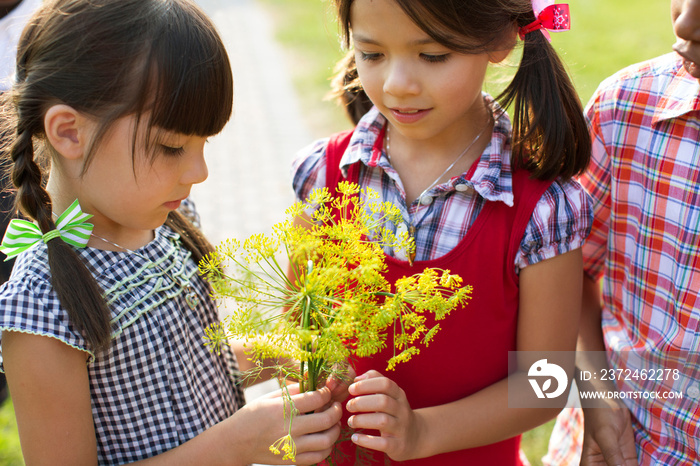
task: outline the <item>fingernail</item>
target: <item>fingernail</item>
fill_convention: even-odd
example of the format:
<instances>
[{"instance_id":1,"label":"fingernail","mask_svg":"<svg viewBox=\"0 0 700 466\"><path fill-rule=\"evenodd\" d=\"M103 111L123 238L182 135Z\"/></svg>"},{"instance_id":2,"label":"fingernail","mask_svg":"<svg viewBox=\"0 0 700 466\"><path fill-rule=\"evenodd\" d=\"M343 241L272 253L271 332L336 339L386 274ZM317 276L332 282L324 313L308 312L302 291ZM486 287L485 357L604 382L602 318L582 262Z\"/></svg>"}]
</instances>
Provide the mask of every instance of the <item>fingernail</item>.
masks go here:
<instances>
[{"instance_id":1,"label":"fingernail","mask_svg":"<svg viewBox=\"0 0 700 466\"><path fill-rule=\"evenodd\" d=\"M357 443L359 439L359 438L358 434L353 434L351 437L351 439L353 443Z\"/></svg>"},{"instance_id":2,"label":"fingernail","mask_svg":"<svg viewBox=\"0 0 700 466\"><path fill-rule=\"evenodd\" d=\"M355 384L351 384L348 388L348 392L352 395L355 395L356 393L356 386Z\"/></svg>"},{"instance_id":3,"label":"fingernail","mask_svg":"<svg viewBox=\"0 0 700 466\"><path fill-rule=\"evenodd\" d=\"M354 416L351 416L351 417L347 419L349 420L347 422L349 427L353 428Z\"/></svg>"},{"instance_id":4,"label":"fingernail","mask_svg":"<svg viewBox=\"0 0 700 466\"><path fill-rule=\"evenodd\" d=\"M360 375L356 377L355 377L354 381L359 381L363 380L367 378L367 373Z\"/></svg>"}]
</instances>

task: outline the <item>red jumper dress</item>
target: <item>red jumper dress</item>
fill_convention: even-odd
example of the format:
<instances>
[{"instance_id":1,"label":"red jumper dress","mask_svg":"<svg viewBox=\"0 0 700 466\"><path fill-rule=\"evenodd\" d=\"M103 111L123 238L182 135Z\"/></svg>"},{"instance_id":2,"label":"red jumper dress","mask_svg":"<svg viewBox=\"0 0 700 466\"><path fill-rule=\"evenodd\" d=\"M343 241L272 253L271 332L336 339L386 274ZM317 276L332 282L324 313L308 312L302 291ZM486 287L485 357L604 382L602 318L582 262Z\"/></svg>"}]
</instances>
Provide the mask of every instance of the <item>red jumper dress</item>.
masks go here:
<instances>
[{"instance_id":1,"label":"red jumper dress","mask_svg":"<svg viewBox=\"0 0 700 466\"><path fill-rule=\"evenodd\" d=\"M519 301L519 278L514 269L515 256L535 206L551 183L530 179L528 171L520 170L513 174L514 207L510 207L502 202L487 202L462 240L452 251L437 259L410 263L385 256L388 267L386 278L391 283L402 277L419 273L427 267L446 269L463 277L463 285L473 286L472 298L466 306L453 310L441 323L441 329L428 347L420 346L420 353L407 362L397 364L395 371L386 371L386 362L392 355L392 341L388 338L385 350L375 356L352 361L358 375L372 369L379 371L396 382L405 392L411 407L415 409L449 403L470 395L508 376L508 351L516 351L516 331ZM520 435L494 444L442 454L428 458L403 462L393 462L382 453L364 451L373 456L372 464L394 464L444 466L506 466L522 465L519 456ZM347 179L343 177L338 165L353 132L349 131L332 136L327 151L327 186L332 194L340 180L358 181L359 162L349 167ZM346 465L360 464L356 459L355 445L348 439L337 446L343 453L332 455L337 464ZM344 427L349 416L345 413L343 419Z\"/></svg>"}]
</instances>

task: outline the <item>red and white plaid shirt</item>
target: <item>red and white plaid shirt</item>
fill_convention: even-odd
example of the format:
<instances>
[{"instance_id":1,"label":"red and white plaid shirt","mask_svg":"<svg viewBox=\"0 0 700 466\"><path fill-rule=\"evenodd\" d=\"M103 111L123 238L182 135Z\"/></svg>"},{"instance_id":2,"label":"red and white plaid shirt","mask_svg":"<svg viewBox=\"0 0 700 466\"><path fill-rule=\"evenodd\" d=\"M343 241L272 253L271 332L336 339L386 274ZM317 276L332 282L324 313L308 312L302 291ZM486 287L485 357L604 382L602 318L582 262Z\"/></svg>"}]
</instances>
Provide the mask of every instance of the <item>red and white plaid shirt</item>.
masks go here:
<instances>
[{"instance_id":1,"label":"red and white plaid shirt","mask_svg":"<svg viewBox=\"0 0 700 466\"><path fill-rule=\"evenodd\" d=\"M651 367L659 364L651 355L685 354L696 363L700 349L700 83L686 72L679 56L673 53L628 68L603 82L589 104L587 111L593 143L593 161L587 173L580 181L592 197L595 218L592 231L583 249L585 271L591 278L602 279L603 292L602 324L608 358L612 368L625 368L625 355L638 354ZM696 364L685 364L681 379L673 382L673 388L683 394L683 399L624 399L632 414L639 460L642 465L683 465L700 464L700 421L698 368ZM577 463L583 429L579 411L565 410L559 417L545 464L560 466ZM621 391L639 389L643 382L632 380L617 382Z\"/></svg>"}]
</instances>

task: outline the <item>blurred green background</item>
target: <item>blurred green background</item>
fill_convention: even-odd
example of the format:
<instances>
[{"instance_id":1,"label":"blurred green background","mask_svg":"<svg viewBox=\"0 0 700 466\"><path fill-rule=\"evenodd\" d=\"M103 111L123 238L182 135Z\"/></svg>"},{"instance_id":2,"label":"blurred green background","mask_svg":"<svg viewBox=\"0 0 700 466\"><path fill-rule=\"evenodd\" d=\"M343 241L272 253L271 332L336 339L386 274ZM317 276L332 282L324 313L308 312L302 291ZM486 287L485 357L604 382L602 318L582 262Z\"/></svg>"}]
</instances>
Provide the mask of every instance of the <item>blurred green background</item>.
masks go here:
<instances>
[{"instance_id":1,"label":"blurred green background","mask_svg":"<svg viewBox=\"0 0 700 466\"><path fill-rule=\"evenodd\" d=\"M664 0L570 0L572 31L553 34L553 43L567 65L584 105L602 80L625 66L669 52L674 41L670 18L670 1ZM328 136L328 132L347 128L349 124L345 119L342 111L333 103L323 100L329 88L329 78L333 73L333 66L342 54L331 0L261 0L275 21L277 38L288 50L289 69L294 73L294 82L299 91L308 122L316 137ZM513 59L510 66L500 66L506 74L516 66ZM497 93L498 86L487 86L488 92ZM500 78L502 73L497 70L495 75Z\"/></svg>"},{"instance_id":2,"label":"blurred green background","mask_svg":"<svg viewBox=\"0 0 700 466\"><path fill-rule=\"evenodd\" d=\"M587 102L601 80L628 65L669 52L674 41L669 14L670 2L662 0L570 0L572 31L553 35L553 43L568 66L583 103ZM330 0L261 0L274 21L277 39L284 46L306 119L315 137L321 137L350 126L342 110L333 103L324 99L329 87L329 81L335 63L342 54ZM6 402L0 410L0 465L22 465L22 461L11 402ZM541 464L540 459L545 452L553 422L551 422L524 435L523 447L533 466ZM509 74L516 64L499 67L493 75L501 78L502 73ZM498 85L486 87L493 94L498 93Z\"/></svg>"}]
</instances>

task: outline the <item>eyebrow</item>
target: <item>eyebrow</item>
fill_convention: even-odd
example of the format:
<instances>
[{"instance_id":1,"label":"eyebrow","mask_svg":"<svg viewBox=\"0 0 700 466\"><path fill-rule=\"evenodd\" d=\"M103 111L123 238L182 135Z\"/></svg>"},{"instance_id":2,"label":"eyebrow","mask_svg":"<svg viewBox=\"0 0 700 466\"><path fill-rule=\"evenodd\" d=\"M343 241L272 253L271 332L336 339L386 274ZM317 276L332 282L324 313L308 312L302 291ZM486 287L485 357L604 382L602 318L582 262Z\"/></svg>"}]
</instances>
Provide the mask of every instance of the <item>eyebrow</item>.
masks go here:
<instances>
[{"instance_id":1,"label":"eyebrow","mask_svg":"<svg viewBox=\"0 0 700 466\"><path fill-rule=\"evenodd\" d=\"M371 38L364 36L360 34L353 34L353 40L360 43L380 46L381 44L377 41ZM433 39L429 37L423 39L419 39L411 42L409 45L414 46L429 45L438 43Z\"/></svg>"}]
</instances>

